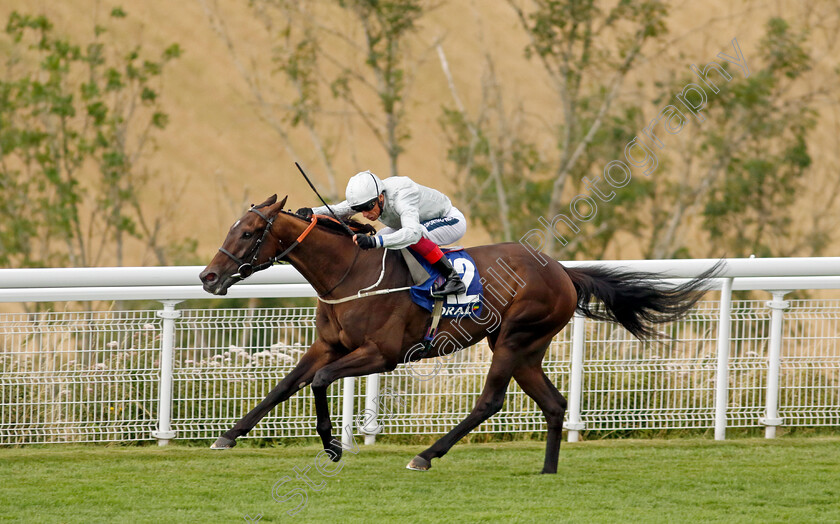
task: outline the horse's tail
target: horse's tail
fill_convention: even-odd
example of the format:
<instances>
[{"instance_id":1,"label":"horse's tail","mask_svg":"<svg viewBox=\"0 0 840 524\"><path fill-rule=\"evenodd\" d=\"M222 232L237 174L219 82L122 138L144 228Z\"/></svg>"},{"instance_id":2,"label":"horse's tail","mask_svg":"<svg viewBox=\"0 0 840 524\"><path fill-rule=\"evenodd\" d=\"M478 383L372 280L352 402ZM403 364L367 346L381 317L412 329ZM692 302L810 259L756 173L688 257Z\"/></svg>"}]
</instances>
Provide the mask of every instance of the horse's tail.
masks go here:
<instances>
[{"instance_id":1,"label":"horse's tail","mask_svg":"<svg viewBox=\"0 0 840 524\"><path fill-rule=\"evenodd\" d=\"M725 263L721 260L708 270L690 281L678 286L670 286L662 282L656 274L601 267L564 268L572 281L577 292L577 311L589 318L619 323L640 340L660 338L662 334L654 328L655 324L672 322L681 318L686 314L709 288L710 280L716 276ZM593 310L590 302L593 296L602 301L605 307Z\"/></svg>"}]
</instances>

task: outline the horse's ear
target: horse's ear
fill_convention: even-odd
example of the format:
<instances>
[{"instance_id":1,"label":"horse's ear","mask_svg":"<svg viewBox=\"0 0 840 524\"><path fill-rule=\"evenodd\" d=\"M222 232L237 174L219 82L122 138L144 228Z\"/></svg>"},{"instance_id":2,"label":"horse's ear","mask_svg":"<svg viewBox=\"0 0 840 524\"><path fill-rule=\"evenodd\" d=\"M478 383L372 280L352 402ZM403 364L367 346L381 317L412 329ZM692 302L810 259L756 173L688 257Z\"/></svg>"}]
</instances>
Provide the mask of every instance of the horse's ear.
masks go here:
<instances>
[{"instance_id":1,"label":"horse's ear","mask_svg":"<svg viewBox=\"0 0 840 524\"><path fill-rule=\"evenodd\" d=\"M254 206L259 208L266 207L272 205L276 202L277 198L277 194L274 194L261 204Z\"/></svg>"},{"instance_id":2,"label":"horse's ear","mask_svg":"<svg viewBox=\"0 0 840 524\"><path fill-rule=\"evenodd\" d=\"M270 199L272 202L271 206L267 210L268 215L275 216L282 211L289 196L285 196L279 203L275 203L276 201L276 195Z\"/></svg>"}]
</instances>

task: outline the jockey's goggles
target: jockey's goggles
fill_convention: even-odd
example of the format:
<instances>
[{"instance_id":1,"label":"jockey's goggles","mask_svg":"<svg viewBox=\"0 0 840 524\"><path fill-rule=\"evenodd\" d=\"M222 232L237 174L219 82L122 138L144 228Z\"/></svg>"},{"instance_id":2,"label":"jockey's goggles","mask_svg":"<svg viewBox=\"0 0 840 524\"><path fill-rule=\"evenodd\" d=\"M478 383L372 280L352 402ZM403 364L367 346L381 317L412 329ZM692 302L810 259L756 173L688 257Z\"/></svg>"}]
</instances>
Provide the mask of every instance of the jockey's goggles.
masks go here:
<instances>
[{"instance_id":1,"label":"jockey's goggles","mask_svg":"<svg viewBox=\"0 0 840 524\"><path fill-rule=\"evenodd\" d=\"M364 212L372 210L375 206L378 201L378 195L377 197L365 203L354 206L351 206L351 209L356 212Z\"/></svg>"}]
</instances>

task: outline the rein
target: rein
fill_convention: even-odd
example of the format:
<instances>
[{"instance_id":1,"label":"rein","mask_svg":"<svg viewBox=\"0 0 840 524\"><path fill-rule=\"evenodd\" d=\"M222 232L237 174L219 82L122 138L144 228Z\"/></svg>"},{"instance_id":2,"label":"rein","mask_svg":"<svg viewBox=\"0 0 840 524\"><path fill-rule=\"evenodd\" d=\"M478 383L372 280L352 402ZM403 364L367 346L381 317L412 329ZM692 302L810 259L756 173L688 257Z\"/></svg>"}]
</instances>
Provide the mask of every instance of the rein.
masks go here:
<instances>
[{"instance_id":1,"label":"rein","mask_svg":"<svg viewBox=\"0 0 840 524\"><path fill-rule=\"evenodd\" d=\"M259 252L260 247L268 235L278 214L270 218L266 216L255 207L250 207L249 212L255 213L267 223L262 235L257 241L241 259L221 246L219 250L239 265L238 272L231 277L238 282L250 276L255 272L266 269L279 262L303 241L316 226L319 218L325 218L343 224L347 230L352 232L344 223L332 217L324 215L313 215L310 223L294 242L280 254L273 257L261 264L255 265ZM343 283L351 272L357 261L361 250L357 249L353 260L337 283L324 293L317 297L327 303L334 303L321 297L327 296ZM369 289L379 284L384 276L384 254L383 257L383 265L379 280L375 284L363 289ZM369 294L354 296L349 299L353 300ZM348 301L346 299L340 299L335 303ZM402 288L394 291L398 291L411 288ZM370 294L381 294L380 292ZM250 257L250 261L245 261Z\"/></svg>"},{"instance_id":2,"label":"rein","mask_svg":"<svg viewBox=\"0 0 840 524\"><path fill-rule=\"evenodd\" d=\"M351 301L367 297L403 291L410 290L412 286L364 292L379 285L384 277L385 271L385 261L387 253L387 250L383 250L382 267L379 278L375 283L365 288L360 289L357 293L358 294L338 299L326 299L322 298L330 293L328 292L317 297L322 302L329 304L337 304ZM334 290L338 286L334 286L330 291Z\"/></svg>"},{"instance_id":3,"label":"rein","mask_svg":"<svg viewBox=\"0 0 840 524\"><path fill-rule=\"evenodd\" d=\"M335 285L323 294L318 296L319 300L322 300L321 297L329 295L333 291L345 280L350 273L354 266L356 262L361 251L361 249L357 249L353 260L346 270L344 274Z\"/></svg>"}]
</instances>

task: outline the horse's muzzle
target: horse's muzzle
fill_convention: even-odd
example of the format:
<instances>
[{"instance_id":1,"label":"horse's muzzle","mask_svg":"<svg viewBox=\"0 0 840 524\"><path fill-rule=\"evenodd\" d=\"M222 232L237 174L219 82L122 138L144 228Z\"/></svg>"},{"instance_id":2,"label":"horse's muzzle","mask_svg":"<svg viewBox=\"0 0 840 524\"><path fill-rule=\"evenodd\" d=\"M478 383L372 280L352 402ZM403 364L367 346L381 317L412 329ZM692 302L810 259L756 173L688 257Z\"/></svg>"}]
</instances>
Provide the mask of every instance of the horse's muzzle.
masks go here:
<instances>
[{"instance_id":1,"label":"horse's muzzle","mask_svg":"<svg viewBox=\"0 0 840 524\"><path fill-rule=\"evenodd\" d=\"M226 295L231 283L227 283L232 279L229 277L220 278L218 274L211 271L206 270L201 273L199 277L203 284L203 289L207 292L216 295Z\"/></svg>"},{"instance_id":2,"label":"horse's muzzle","mask_svg":"<svg viewBox=\"0 0 840 524\"><path fill-rule=\"evenodd\" d=\"M205 285L204 287L205 291L218 296L223 296L227 294L227 287L219 286L209 286Z\"/></svg>"}]
</instances>

